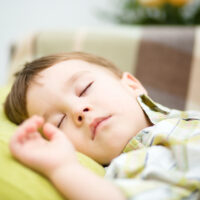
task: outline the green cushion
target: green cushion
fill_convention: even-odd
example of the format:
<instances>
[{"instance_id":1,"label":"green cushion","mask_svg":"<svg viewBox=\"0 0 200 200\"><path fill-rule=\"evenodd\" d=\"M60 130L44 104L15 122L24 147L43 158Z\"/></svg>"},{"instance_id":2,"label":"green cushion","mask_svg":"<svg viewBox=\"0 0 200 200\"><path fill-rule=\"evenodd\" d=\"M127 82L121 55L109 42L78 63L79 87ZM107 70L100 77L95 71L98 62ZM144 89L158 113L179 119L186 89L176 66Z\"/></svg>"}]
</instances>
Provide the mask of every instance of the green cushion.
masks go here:
<instances>
[{"instance_id":1,"label":"green cushion","mask_svg":"<svg viewBox=\"0 0 200 200\"><path fill-rule=\"evenodd\" d=\"M50 182L43 176L36 172L28 168L20 163L14 159L10 153L8 146L10 138L17 126L12 123L8 121L3 112L3 103L7 94L9 90L8 86L0 89L0 199L9 200L53 200L59 200L63 199L63 198ZM103 167L88 157L80 153L77 153L78 158L81 163L82 164L96 173L103 177L105 172Z\"/></svg>"}]
</instances>

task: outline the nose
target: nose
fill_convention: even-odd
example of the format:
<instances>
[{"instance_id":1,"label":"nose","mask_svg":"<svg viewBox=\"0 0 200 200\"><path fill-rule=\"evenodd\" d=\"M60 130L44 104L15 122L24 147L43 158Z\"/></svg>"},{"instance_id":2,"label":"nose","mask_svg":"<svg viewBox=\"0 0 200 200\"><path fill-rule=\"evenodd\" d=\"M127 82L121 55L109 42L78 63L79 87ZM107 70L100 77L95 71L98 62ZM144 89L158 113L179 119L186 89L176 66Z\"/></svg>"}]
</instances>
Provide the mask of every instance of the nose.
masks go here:
<instances>
[{"instance_id":1,"label":"nose","mask_svg":"<svg viewBox=\"0 0 200 200\"><path fill-rule=\"evenodd\" d=\"M75 124L79 126L84 122L85 118L85 113L90 111L91 109L89 107L85 107L79 111L75 113L74 114L74 118Z\"/></svg>"}]
</instances>

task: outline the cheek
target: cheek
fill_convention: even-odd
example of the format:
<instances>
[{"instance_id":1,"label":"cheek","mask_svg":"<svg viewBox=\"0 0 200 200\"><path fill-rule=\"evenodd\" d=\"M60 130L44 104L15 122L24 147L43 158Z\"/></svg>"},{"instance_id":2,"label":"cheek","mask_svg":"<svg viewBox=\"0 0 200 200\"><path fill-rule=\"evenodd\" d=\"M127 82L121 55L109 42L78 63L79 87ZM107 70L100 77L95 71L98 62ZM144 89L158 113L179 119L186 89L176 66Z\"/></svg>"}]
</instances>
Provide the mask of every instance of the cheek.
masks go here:
<instances>
[{"instance_id":1,"label":"cheek","mask_svg":"<svg viewBox=\"0 0 200 200\"><path fill-rule=\"evenodd\" d=\"M65 134L68 140L72 143L76 150L80 150L86 148L87 146L87 142L85 136L86 134L80 129L76 129L78 128L73 125L73 124L68 122L68 123L63 126L62 130Z\"/></svg>"},{"instance_id":2,"label":"cheek","mask_svg":"<svg viewBox=\"0 0 200 200\"><path fill-rule=\"evenodd\" d=\"M118 107L118 106L126 103L126 99L127 93L119 87L105 87L103 88L99 87L95 92L92 97L92 100L95 106L98 105L104 106L107 107Z\"/></svg>"},{"instance_id":3,"label":"cheek","mask_svg":"<svg viewBox=\"0 0 200 200\"><path fill-rule=\"evenodd\" d=\"M75 128L73 128L73 126L68 122L64 124L63 125L61 130L64 132L65 136L66 134L67 139L69 139L71 143L75 146L77 144L75 144L77 140L75 140L76 138L77 133L76 132Z\"/></svg>"}]
</instances>

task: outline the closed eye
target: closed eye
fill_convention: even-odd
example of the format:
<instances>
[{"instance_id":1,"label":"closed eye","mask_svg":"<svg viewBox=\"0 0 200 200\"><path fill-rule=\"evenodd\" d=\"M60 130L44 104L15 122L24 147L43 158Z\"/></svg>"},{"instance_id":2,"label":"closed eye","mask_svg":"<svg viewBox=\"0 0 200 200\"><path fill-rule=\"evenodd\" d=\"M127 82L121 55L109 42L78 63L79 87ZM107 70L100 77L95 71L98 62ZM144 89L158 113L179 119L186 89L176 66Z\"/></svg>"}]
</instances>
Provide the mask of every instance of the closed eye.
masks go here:
<instances>
[{"instance_id":1,"label":"closed eye","mask_svg":"<svg viewBox=\"0 0 200 200\"><path fill-rule=\"evenodd\" d=\"M89 83L81 93L79 96L80 98L87 90L93 83L92 81L91 83Z\"/></svg>"},{"instance_id":2,"label":"closed eye","mask_svg":"<svg viewBox=\"0 0 200 200\"><path fill-rule=\"evenodd\" d=\"M59 128L61 125L66 116L66 114L64 114L59 123L57 126Z\"/></svg>"}]
</instances>

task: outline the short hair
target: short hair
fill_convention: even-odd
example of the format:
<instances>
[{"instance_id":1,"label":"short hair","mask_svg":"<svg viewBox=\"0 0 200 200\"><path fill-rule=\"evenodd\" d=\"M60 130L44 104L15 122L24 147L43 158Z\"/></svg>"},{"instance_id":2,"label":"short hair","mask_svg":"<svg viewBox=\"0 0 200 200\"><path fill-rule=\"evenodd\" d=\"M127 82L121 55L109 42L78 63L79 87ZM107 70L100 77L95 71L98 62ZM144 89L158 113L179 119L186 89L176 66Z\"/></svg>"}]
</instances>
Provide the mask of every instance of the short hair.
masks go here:
<instances>
[{"instance_id":1,"label":"short hair","mask_svg":"<svg viewBox=\"0 0 200 200\"><path fill-rule=\"evenodd\" d=\"M98 64L96 65L104 67L106 68L115 74L118 78L122 78L122 72L111 62L101 57L94 55L86 53L80 52L71 52L67 53L63 53L51 55L39 58L31 62L25 64L23 69L15 74L16 78L13 84L10 92L8 95L4 104L4 111L9 120L15 123L15 124L19 124L29 117L28 115L27 108L26 96L28 88L30 84L34 79L38 73L45 69L50 67L60 62L68 60L76 59L85 61L89 63Z\"/></svg>"}]
</instances>

